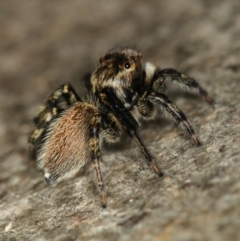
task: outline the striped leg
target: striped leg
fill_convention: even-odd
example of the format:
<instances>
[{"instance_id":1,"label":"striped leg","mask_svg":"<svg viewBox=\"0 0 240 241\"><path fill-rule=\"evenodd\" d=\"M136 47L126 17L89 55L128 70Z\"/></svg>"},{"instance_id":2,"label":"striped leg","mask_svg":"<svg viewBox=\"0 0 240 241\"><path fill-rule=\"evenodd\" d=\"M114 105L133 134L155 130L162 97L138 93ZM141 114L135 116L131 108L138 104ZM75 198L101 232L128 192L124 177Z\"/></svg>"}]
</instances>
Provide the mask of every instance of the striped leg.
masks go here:
<instances>
[{"instance_id":1,"label":"striped leg","mask_svg":"<svg viewBox=\"0 0 240 241\"><path fill-rule=\"evenodd\" d=\"M189 91L196 93L200 95L204 98L206 102L214 108L214 99L212 99L209 95L206 90L205 90L192 78L182 73L181 73L174 69L170 68L169 69L165 69L158 71L158 79L159 77L162 78L165 82L165 80L169 80L177 84L184 89L186 89Z\"/></svg>"},{"instance_id":2,"label":"striped leg","mask_svg":"<svg viewBox=\"0 0 240 241\"><path fill-rule=\"evenodd\" d=\"M100 166L99 161L100 163L101 157L101 155L99 147L99 137L100 121L99 116L94 116L91 121L90 126L91 132L89 141L90 149L90 155L92 162L93 162L96 175L98 181L98 185L101 197L102 203L102 207L105 208L106 208L106 194L104 188Z\"/></svg>"},{"instance_id":3,"label":"striped leg","mask_svg":"<svg viewBox=\"0 0 240 241\"><path fill-rule=\"evenodd\" d=\"M162 106L163 110L169 114L170 114L171 117L175 119L177 123L184 126L186 130L189 134L191 138L197 146L200 146L201 144L200 142L196 136L194 131L192 127L189 123L185 115L174 103L169 100L167 96L161 93L152 92L151 94L147 96L147 100L148 99L154 103L160 103Z\"/></svg>"},{"instance_id":4,"label":"striped leg","mask_svg":"<svg viewBox=\"0 0 240 241\"><path fill-rule=\"evenodd\" d=\"M35 165L35 160L38 147L42 144L43 140L44 135L45 136L47 129L54 119L58 118L61 112L62 112L67 109L76 102L81 100L73 88L70 84L65 84L60 86L57 90L50 95L46 103L35 117L33 120L35 124L35 128L29 136L28 142L29 142L30 163L30 167Z\"/></svg>"}]
</instances>

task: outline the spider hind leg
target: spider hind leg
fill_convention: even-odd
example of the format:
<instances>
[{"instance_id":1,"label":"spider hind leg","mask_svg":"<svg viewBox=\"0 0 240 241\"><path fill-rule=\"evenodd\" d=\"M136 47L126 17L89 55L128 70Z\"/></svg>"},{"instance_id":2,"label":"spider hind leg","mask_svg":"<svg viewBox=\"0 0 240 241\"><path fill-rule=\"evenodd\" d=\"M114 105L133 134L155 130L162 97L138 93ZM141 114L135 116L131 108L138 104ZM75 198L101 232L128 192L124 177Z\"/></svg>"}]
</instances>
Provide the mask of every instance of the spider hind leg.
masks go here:
<instances>
[{"instance_id":1,"label":"spider hind leg","mask_svg":"<svg viewBox=\"0 0 240 241\"><path fill-rule=\"evenodd\" d=\"M35 124L35 128L29 136L28 140L29 146L29 151L30 167L33 167L35 165L36 157L37 152L39 148L44 142L44 137L46 134L48 128L52 121L59 117L61 113L75 103L81 100L75 91L73 87L69 84L63 84L55 91L50 95L46 103L36 115L33 120L34 124Z\"/></svg>"}]
</instances>

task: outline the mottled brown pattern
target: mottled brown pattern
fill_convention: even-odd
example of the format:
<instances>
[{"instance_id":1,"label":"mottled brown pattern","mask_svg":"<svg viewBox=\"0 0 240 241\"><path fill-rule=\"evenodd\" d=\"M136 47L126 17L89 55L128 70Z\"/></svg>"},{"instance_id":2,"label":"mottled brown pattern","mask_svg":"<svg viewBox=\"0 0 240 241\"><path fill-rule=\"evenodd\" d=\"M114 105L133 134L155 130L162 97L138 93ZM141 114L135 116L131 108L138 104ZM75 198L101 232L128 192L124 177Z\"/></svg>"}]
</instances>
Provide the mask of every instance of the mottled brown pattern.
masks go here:
<instances>
[{"instance_id":1,"label":"mottled brown pattern","mask_svg":"<svg viewBox=\"0 0 240 241\"><path fill-rule=\"evenodd\" d=\"M130 136L140 149L150 167L159 177L163 177L163 173L155 161L155 159L142 140L139 135L140 124L139 120L141 117L145 119L152 119L157 111L157 105L160 104L162 111L168 113L171 118L184 127L196 145L200 145L200 142L196 136L195 132L182 111L164 94L165 88L165 81L169 80L187 88L190 91L195 92L205 97L208 96L207 92L192 78L173 69L161 69L148 62L142 67L142 54L135 49L127 47L123 48L117 48L110 51L103 57L99 59L99 64L90 79L91 87L89 100L92 106L82 101L70 84L65 84L51 94L46 103L47 107L42 110L35 119L36 130L30 136L29 140L30 144L36 148L38 139L42 141L37 159L38 166L45 171L45 180L50 184L60 177L71 171L75 172L90 159L94 166L102 201L102 206L106 208L106 198L101 171L99 163L101 159L100 148L100 139L108 143L119 141L123 132ZM31 147L30 154L34 153ZM212 100L209 104L213 104ZM68 108L70 110L63 111ZM64 105L62 108L62 101Z\"/></svg>"},{"instance_id":2,"label":"mottled brown pattern","mask_svg":"<svg viewBox=\"0 0 240 241\"><path fill-rule=\"evenodd\" d=\"M99 65L93 73L91 77L91 83L93 92L100 91L102 88L115 86L115 88L119 88L119 92L122 92L122 87L128 88L132 85L132 80L134 79L141 69L142 63L142 54L135 49L127 48L118 48L110 51L103 57L99 61ZM129 69L126 69L124 65L129 64Z\"/></svg>"},{"instance_id":3,"label":"mottled brown pattern","mask_svg":"<svg viewBox=\"0 0 240 241\"><path fill-rule=\"evenodd\" d=\"M240 58L239 51L240 1L234 0L202 0L148 1L144 0L112 1L80 0L64 1L55 0L47 1L12 0L0 2L0 149L0 241L26 240L51 241L104 241L108 240L125 241L214 241L239 240L240 186L239 182L240 170L240 100L239 94ZM134 44L144 53L144 57L162 68L173 67L185 72L196 78L212 95L216 101L216 107L214 111L191 94L186 94L170 83L167 83L168 96L186 113L203 144L200 148L195 148L184 133L163 116L142 125L141 137L159 162L158 163L166 175L161 181L151 173L140 150L128 140L124 139L122 144L109 149L108 145L104 147L103 162L100 163L106 186L108 208L103 210L93 180L94 172L90 167L81 175L49 186L44 183L43 174L36 169L30 171L28 166L27 137L34 127L31 119L52 91L62 84L70 81L82 97L84 93L84 84L81 80L81 76L95 68L98 58L114 46Z\"/></svg>"}]
</instances>

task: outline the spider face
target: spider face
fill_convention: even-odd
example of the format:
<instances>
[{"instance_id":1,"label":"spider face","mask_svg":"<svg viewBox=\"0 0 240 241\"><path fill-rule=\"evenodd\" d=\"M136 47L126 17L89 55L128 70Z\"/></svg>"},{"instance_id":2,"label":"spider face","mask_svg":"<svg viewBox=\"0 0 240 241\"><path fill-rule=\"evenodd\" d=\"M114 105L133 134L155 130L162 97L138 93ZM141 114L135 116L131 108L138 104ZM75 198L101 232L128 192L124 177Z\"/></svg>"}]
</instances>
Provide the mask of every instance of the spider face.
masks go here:
<instances>
[{"instance_id":1,"label":"spider face","mask_svg":"<svg viewBox=\"0 0 240 241\"><path fill-rule=\"evenodd\" d=\"M122 101L127 100L127 96L129 91L134 91L133 87L140 78L142 67L142 55L137 51L133 49L116 49L109 52L103 57L99 61L99 65L93 73L91 79L92 90L94 94L95 93L100 91L105 88L112 88L116 94ZM140 84L140 82L137 83Z\"/></svg>"},{"instance_id":2,"label":"spider face","mask_svg":"<svg viewBox=\"0 0 240 241\"><path fill-rule=\"evenodd\" d=\"M192 78L173 69L161 69L149 63L142 65L142 54L135 49L127 48L112 49L103 57L99 59L99 64L91 76L90 80L91 86L91 90L88 97L85 102L79 97L73 87L69 84L64 84L51 94L42 110L34 117L35 129L29 137L31 159L36 160L38 167L44 171L46 180L49 184L69 172L78 170L90 160L93 164L98 181L103 207L106 207L106 197L100 167L101 154L100 151L101 140L111 143L119 140L122 133L125 132L130 136L139 147L149 165L158 176L163 175L153 158L141 139L138 134L140 128L138 118L140 116L146 119L153 118L157 112L156 105L160 106L161 111L166 112L169 117L173 119L184 128L196 145L201 145L186 117L184 113L172 102L168 98L164 93L165 87L165 82L169 80L188 90L201 95L209 104L213 105L214 101L200 85Z\"/></svg>"}]
</instances>

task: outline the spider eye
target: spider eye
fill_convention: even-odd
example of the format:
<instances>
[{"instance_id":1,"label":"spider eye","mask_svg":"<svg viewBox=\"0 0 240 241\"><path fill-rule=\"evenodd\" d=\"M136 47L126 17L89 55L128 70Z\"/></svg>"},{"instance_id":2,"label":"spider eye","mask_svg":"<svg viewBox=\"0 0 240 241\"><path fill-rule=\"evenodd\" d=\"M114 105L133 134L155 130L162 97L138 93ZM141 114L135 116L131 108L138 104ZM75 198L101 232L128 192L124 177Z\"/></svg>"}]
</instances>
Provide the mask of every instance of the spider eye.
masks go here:
<instances>
[{"instance_id":1,"label":"spider eye","mask_svg":"<svg viewBox=\"0 0 240 241\"><path fill-rule=\"evenodd\" d=\"M126 62L124 66L126 69L129 69L131 66L129 62Z\"/></svg>"}]
</instances>

